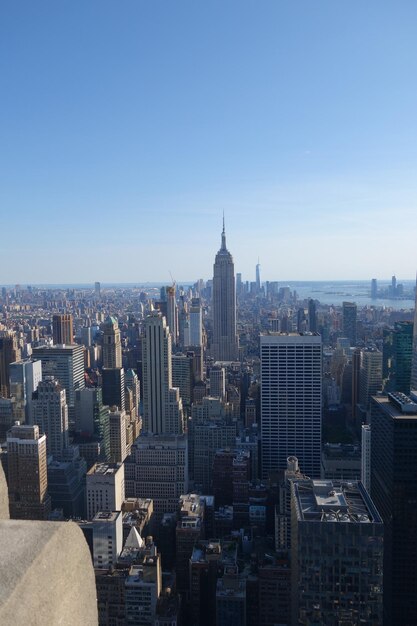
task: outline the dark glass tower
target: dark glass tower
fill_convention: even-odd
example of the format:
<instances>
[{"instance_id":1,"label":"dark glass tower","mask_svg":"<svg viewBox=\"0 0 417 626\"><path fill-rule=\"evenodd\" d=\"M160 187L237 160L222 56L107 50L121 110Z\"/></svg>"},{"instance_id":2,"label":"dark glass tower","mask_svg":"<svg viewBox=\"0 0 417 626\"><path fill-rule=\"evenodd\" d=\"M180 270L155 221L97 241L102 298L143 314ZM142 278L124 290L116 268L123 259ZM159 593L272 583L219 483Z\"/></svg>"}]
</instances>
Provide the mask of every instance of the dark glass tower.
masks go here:
<instances>
[{"instance_id":1,"label":"dark glass tower","mask_svg":"<svg viewBox=\"0 0 417 626\"><path fill-rule=\"evenodd\" d=\"M393 329L384 330L383 357L383 375L384 391L398 391L406 394L410 394L410 386L412 355L413 336L413 322L396 322Z\"/></svg>"},{"instance_id":2,"label":"dark glass tower","mask_svg":"<svg viewBox=\"0 0 417 626\"><path fill-rule=\"evenodd\" d=\"M357 312L357 307L356 303L350 302L343 302L343 328L344 336L348 338L350 341L351 346L356 346L356 340L357 342L356 334Z\"/></svg>"},{"instance_id":3,"label":"dark glass tower","mask_svg":"<svg viewBox=\"0 0 417 626\"><path fill-rule=\"evenodd\" d=\"M384 618L383 622L384 626L412 625L417 623L417 405L403 394L392 393L386 397L382 396L374 397L371 403L371 496L384 522Z\"/></svg>"}]
</instances>

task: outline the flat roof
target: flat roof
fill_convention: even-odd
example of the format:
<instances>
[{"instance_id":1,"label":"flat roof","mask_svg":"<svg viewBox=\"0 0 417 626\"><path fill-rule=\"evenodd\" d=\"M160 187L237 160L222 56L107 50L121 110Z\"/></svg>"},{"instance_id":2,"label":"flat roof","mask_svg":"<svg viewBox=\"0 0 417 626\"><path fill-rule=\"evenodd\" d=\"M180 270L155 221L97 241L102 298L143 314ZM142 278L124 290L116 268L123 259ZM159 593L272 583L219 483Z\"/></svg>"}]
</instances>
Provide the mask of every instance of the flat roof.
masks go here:
<instances>
[{"instance_id":1,"label":"flat roof","mask_svg":"<svg viewBox=\"0 0 417 626\"><path fill-rule=\"evenodd\" d=\"M296 499L297 516L299 521L322 522L368 523L383 523L369 495L361 483L357 481L347 481L313 480L307 479L293 481L293 495Z\"/></svg>"}]
</instances>

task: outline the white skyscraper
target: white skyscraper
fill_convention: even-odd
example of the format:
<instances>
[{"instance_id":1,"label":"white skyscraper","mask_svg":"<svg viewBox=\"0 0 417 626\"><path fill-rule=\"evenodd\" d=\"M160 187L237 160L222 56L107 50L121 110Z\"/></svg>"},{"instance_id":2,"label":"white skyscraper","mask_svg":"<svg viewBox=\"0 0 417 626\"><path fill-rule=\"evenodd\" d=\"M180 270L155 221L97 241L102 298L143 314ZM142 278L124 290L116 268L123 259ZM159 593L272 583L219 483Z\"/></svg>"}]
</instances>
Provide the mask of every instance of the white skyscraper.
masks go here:
<instances>
[{"instance_id":1,"label":"white skyscraper","mask_svg":"<svg viewBox=\"0 0 417 626\"><path fill-rule=\"evenodd\" d=\"M271 333L261 335L261 429L262 465L263 478L267 478L270 473L279 470L285 470L288 456L297 456L304 473L313 478L320 478L322 403L322 343L320 335L308 333Z\"/></svg>"},{"instance_id":2,"label":"white skyscraper","mask_svg":"<svg viewBox=\"0 0 417 626\"><path fill-rule=\"evenodd\" d=\"M63 452L69 446L68 431L68 409L66 401L66 391L57 380L50 376L46 376L44 380L39 382L37 390L34 394L32 405L32 414L33 424L38 425L41 433L46 435L47 455L52 454L55 458L60 458Z\"/></svg>"},{"instance_id":3,"label":"white skyscraper","mask_svg":"<svg viewBox=\"0 0 417 626\"><path fill-rule=\"evenodd\" d=\"M92 519L100 511L120 511L125 497L124 472L124 467L123 463L112 464L106 463L93 464L86 476L87 519Z\"/></svg>"},{"instance_id":4,"label":"white skyscraper","mask_svg":"<svg viewBox=\"0 0 417 626\"><path fill-rule=\"evenodd\" d=\"M222 242L220 249L216 255L213 270L213 299L212 303L213 317L213 336L211 349L211 353L215 360L226 361L233 361L238 360L239 353L236 326L236 292L233 257L226 247L226 238L224 224L223 220Z\"/></svg>"},{"instance_id":5,"label":"white skyscraper","mask_svg":"<svg viewBox=\"0 0 417 626\"><path fill-rule=\"evenodd\" d=\"M14 414L15 419L20 421L21 424L26 423L31 424L31 412L32 394L36 390L39 383L42 379L42 368L40 360L34 361L28 359L15 362L9 365L10 383L10 395L16 399Z\"/></svg>"},{"instance_id":6,"label":"white skyscraper","mask_svg":"<svg viewBox=\"0 0 417 626\"><path fill-rule=\"evenodd\" d=\"M171 335L165 319L160 312L154 311L145 319L145 335L143 339L143 398L144 404L143 427L144 431L151 432L155 434L177 434L182 433L184 428L182 403L178 388L172 388Z\"/></svg>"}]
</instances>

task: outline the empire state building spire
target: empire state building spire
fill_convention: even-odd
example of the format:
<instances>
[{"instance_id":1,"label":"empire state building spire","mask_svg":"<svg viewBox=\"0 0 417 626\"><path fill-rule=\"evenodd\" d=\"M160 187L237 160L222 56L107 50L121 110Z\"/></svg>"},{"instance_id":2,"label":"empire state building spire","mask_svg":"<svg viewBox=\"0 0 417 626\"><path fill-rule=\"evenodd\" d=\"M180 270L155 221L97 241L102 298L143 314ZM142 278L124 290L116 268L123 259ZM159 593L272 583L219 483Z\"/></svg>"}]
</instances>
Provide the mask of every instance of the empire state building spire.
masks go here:
<instances>
[{"instance_id":1,"label":"empire state building spire","mask_svg":"<svg viewBox=\"0 0 417 626\"><path fill-rule=\"evenodd\" d=\"M226 240L225 227L225 223L224 212L223 214L223 226L221 242L221 250L227 250L226 245Z\"/></svg>"},{"instance_id":2,"label":"empire state building spire","mask_svg":"<svg viewBox=\"0 0 417 626\"><path fill-rule=\"evenodd\" d=\"M234 361L238 359L238 339L236 329L236 296L235 281L233 257L226 247L226 239L224 217L223 215L223 228L221 238L221 247L216 256L213 268L213 337L211 349L211 353L215 360L226 361Z\"/></svg>"}]
</instances>

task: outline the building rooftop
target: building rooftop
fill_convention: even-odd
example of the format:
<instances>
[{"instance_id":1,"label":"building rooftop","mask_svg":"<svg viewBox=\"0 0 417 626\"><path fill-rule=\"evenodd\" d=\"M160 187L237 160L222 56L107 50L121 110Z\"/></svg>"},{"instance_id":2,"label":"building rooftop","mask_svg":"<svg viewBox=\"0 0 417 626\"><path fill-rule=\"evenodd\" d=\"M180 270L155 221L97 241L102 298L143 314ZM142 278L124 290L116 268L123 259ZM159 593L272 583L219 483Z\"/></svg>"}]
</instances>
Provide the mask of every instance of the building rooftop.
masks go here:
<instances>
[{"instance_id":1,"label":"building rooftop","mask_svg":"<svg viewBox=\"0 0 417 626\"><path fill-rule=\"evenodd\" d=\"M120 511L99 511L95 516L93 519L93 522L99 521L103 522L114 522L120 514Z\"/></svg>"},{"instance_id":2,"label":"building rooftop","mask_svg":"<svg viewBox=\"0 0 417 626\"><path fill-rule=\"evenodd\" d=\"M88 472L88 475L107 475L107 476L116 474L118 470L122 467L122 463L116 463L112 464L108 463L99 463L92 466Z\"/></svg>"},{"instance_id":3,"label":"building rooftop","mask_svg":"<svg viewBox=\"0 0 417 626\"><path fill-rule=\"evenodd\" d=\"M381 519L371 499L361 483L357 482L322 480L308 480L297 481L292 483L293 496L296 500L296 506L297 516L299 521L319 522L382 523Z\"/></svg>"},{"instance_id":4,"label":"building rooftop","mask_svg":"<svg viewBox=\"0 0 417 626\"><path fill-rule=\"evenodd\" d=\"M394 418L400 419L401 418L405 419L416 418L417 420L417 398L411 397L399 392L388 393L388 396L373 396L373 401L379 405Z\"/></svg>"}]
</instances>

